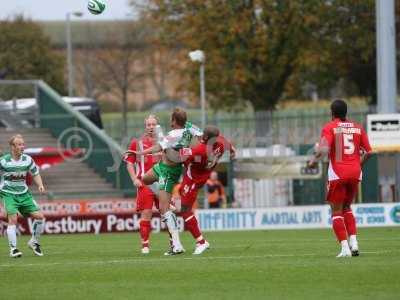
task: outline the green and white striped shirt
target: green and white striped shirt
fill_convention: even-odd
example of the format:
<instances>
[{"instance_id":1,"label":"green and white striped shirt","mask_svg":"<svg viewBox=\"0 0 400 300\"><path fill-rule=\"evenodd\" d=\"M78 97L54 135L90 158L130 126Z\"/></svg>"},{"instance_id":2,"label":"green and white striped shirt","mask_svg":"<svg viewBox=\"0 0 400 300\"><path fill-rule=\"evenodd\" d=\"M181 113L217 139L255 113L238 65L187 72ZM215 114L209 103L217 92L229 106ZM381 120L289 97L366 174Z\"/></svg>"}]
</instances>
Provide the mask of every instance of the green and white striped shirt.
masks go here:
<instances>
[{"instance_id":1,"label":"green and white striped shirt","mask_svg":"<svg viewBox=\"0 0 400 300\"><path fill-rule=\"evenodd\" d=\"M168 132L167 136L163 135L162 131L158 132L158 142L163 150L169 149L173 149L178 150L182 148L189 147L191 143L193 137L199 137L203 135L202 130L197 127L190 122L186 122L185 127L180 129L175 129ZM161 130L161 127L158 126L158 130Z\"/></svg>"},{"instance_id":2,"label":"green and white striped shirt","mask_svg":"<svg viewBox=\"0 0 400 300\"><path fill-rule=\"evenodd\" d=\"M39 175L39 170L33 159L28 155L22 154L19 160L15 161L9 153L0 157L0 168L2 179L1 177L0 190L3 192L14 194L22 194L28 191L28 187L26 183L26 177L28 172L30 172L32 176Z\"/></svg>"}]
</instances>

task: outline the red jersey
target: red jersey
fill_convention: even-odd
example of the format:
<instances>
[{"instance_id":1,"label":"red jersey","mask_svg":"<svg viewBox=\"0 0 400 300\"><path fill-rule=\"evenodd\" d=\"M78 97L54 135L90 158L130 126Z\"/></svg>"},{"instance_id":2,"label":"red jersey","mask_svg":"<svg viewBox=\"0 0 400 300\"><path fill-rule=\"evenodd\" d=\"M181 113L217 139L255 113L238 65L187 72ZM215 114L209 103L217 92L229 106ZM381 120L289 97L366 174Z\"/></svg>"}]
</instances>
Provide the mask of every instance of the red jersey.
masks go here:
<instances>
[{"instance_id":1,"label":"red jersey","mask_svg":"<svg viewBox=\"0 0 400 300\"><path fill-rule=\"evenodd\" d=\"M142 156L130 155L124 160L127 162L136 165L136 175L140 178L160 160L161 156L154 154L148 154L150 155ZM146 136L144 136L138 140L133 138L129 147L129 150L136 151L142 151L152 147L154 144L152 139Z\"/></svg>"},{"instance_id":2,"label":"red jersey","mask_svg":"<svg viewBox=\"0 0 400 300\"><path fill-rule=\"evenodd\" d=\"M335 119L325 125L322 129L320 147L329 146L329 158L328 179L329 181L341 179L357 179L361 180L362 176L361 167L361 151L370 152L371 148L369 142L368 137L362 126L349 120L342 121L339 119Z\"/></svg>"},{"instance_id":3,"label":"red jersey","mask_svg":"<svg viewBox=\"0 0 400 300\"><path fill-rule=\"evenodd\" d=\"M215 166L209 166L215 156L218 159L227 151L231 149L231 144L222 136L218 136L215 142L206 144L202 142L195 146L191 148L185 148L184 153L185 159L184 164L186 168L184 175L188 177L197 183L206 182L208 179Z\"/></svg>"}]
</instances>

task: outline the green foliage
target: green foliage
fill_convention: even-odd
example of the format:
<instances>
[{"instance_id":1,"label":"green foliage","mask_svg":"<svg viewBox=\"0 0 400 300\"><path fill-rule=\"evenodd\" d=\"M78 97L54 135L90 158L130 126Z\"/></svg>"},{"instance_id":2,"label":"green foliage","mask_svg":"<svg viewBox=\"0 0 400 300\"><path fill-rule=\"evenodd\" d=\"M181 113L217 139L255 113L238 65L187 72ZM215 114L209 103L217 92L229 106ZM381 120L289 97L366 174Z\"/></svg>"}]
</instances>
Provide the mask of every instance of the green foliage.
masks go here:
<instances>
[{"instance_id":1,"label":"green foliage","mask_svg":"<svg viewBox=\"0 0 400 300\"><path fill-rule=\"evenodd\" d=\"M41 28L35 23L20 16L11 21L0 21L0 71L2 79L41 79L45 81L62 94L64 92L63 73L64 63L63 58L55 53L52 49L49 39L43 33Z\"/></svg>"},{"instance_id":2,"label":"green foliage","mask_svg":"<svg viewBox=\"0 0 400 300\"><path fill-rule=\"evenodd\" d=\"M302 71L303 81L309 81L315 83L320 89L329 88L341 77L346 83L347 87L354 85L354 89L347 92L351 95L364 96L370 97L374 99L376 95L376 63L375 0L369 0L357 1L351 0L337 0L330 1L320 6L318 13L319 30L313 32L313 37L312 46L308 49L304 58Z\"/></svg>"},{"instance_id":3,"label":"green foliage","mask_svg":"<svg viewBox=\"0 0 400 300\"><path fill-rule=\"evenodd\" d=\"M256 110L276 108L277 102L286 96L293 97L301 97L303 88L310 83L316 86L319 92L326 91L325 96L342 79L348 96L367 96L373 99L376 93L375 6L375 0L295 0L287 1L265 0L208 1L200 0L177 0L173 1L149 0L142 4L142 18L150 20L158 34L158 39L167 46L172 46L182 50L182 61L188 61L187 53L192 50L201 49L206 53L206 77L207 99L214 109L241 107L245 102L250 102ZM190 82L184 82L194 95L198 93L198 67L194 64L188 68L189 62L181 65L181 75L192 78ZM144 2L131 0L132 3Z\"/></svg>"},{"instance_id":4,"label":"green foliage","mask_svg":"<svg viewBox=\"0 0 400 300\"><path fill-rule=\"evenodd\" d=\"M220 108L224 107L230 109L238 105L242 106L246 102L252 103L255 109L273 109L284 91L286 82L298 66L298 58L309 41L309 31L314 25L314 19L309 17L317 12L319 1L251 1L247 0L227 1L205 1L198 0L186 1L165 1L153 0L147 10L146 16L158 22L159 36L161 40L175 40L177 47L182 47L186 53L190 50L201 49L206 53L206 83L209 103L215 108ZM190 82L192 91L198 90L197 79ZM196 77L197 69L195 65L190 69L192 78Z\"/></svg>"}]
</instances>

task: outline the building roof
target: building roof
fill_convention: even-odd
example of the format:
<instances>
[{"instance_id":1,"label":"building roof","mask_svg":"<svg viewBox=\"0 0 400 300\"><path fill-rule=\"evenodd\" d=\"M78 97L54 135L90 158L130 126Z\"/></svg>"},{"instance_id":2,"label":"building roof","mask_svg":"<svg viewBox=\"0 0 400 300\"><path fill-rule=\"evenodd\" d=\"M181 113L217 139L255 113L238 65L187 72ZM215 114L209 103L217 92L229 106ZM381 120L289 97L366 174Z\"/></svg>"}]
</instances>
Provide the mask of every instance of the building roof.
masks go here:
<instances>
[{"instance_id":1,"label":"building roof","mask_svg":"<svg viewBox=\"0 0 400 300\"><path fill-rule=\"evenodd\" d=\"M132 21L87 21L71 20L71 36L74 47L101 47L110 43L110 35L115 39L122 38L124 31L127 28L136 24ZM45 34L50 38L51 42L55 47L60 48L66 47L66 21L42 21L37 23L43 28Z\"/></svg>"}]
</instances>

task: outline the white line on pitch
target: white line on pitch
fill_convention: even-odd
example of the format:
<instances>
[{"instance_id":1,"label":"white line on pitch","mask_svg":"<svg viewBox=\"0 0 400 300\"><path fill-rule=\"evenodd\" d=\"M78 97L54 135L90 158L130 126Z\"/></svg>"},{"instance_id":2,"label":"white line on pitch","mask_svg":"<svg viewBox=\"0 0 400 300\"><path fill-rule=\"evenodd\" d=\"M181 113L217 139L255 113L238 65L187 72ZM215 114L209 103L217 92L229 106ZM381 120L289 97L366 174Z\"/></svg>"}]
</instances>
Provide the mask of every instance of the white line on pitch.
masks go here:
<instances>
[{"instance_id":1,"label":"white line on pitch","mask_svg":"<svg viewBox=\"0 0 400 300\"><path fill-rule=\"evenodd\" d=\"M321 256L321 254L316 254L306 253L304 254L273 254L250 256L221 256L209 257L205 256L201 257L174 257L172 260L171 257L157 258L136 258L120 260L112 260L92 261L70 262L39 263L19 264L0 264L0 267L10 267L14 268L17 267L34 267L36 266L45 267L61 265L97 265L118 264L141 263L151 263L168 262L172 262L176 263L176 259L187 261L194 260L231 260L252 259L269 258L302 257L317 256ZM399 253L400 250L386 250L384 251L364 251L361 253L370 254L378 254Z\"/></svg>"}]
</instances>

